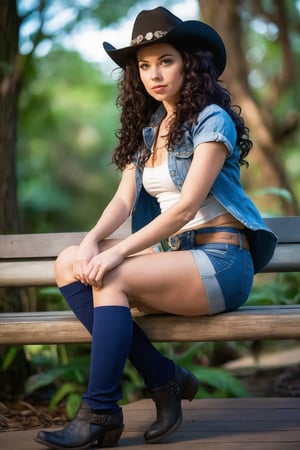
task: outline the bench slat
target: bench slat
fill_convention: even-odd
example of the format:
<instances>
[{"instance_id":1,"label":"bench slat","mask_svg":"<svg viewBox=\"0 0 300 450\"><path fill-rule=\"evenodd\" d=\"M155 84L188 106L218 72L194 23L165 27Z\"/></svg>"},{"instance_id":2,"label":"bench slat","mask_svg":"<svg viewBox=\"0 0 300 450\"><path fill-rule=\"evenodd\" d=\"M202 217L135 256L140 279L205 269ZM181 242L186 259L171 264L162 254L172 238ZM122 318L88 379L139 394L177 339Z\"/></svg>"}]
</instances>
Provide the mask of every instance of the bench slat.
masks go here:
<instances>
[{"instance_id":1,"label":"bench slat","mask_svg":"<svg viewBox=\"0 0 300 450\"><path fill-rule=\"evenodd\" d=\"M80 243L86 233L82 232L73 232L71 233L42 233L32 234L0 235L0 259L42 258L55 258L59 253L62 250L68 246Z\"/></svg>"},{"instance_id":2,"label":"bench slat","mask_svg":"<svg viewBox=\"0 0 300 450\"><path fill-rule=\"evenodd\" d=\"M87 232L67 232L65 233L47 233L25 234L4 235L0 235L0 259L43 258L55 258L60 252L62 250L70 245L79 244ZM113 238L125 238L129 233L129 221L124 224L109 237Z\"/></svg>"},{"instance_id":3,"label":"bench slat","mask_svg":"<svg viewBox=\"0 0 300 450\"><path fill-rule=\"evenodd\" d=\"M0 235L0 259L40 258L55 258L61 250L67 246L80 243L86 232L81 232L63 233L49 233ZM268 225L277 235L281 243L300 243L300 216L292 216L288 217L268 218L264 219ZM130 226L130 218L126 223L119 228L116 232L111 235L112 238L123 238L129 234Z\"/></svg>"},{"instance_id":4,"label":"bench slat","mask_svg":"<svg viewBox=\"0 0 300 450\"><path fill-rule=\"evenodd\" d=\"M56 285L54 271L54 261L40 261L34 260L32 261L1 262L0 263L0 270L1 274L0 279L0 287L27 287L50 286Z\"/></svg>"},{"instance_id":5,"label":"bench slat","mask_svg":"<svg viewBox=\"0 0 300 450\"><path fill-rule=\"evenodd\" d=\"M284 243L300 243L300 216L287 216L285 217L266 218L264 219L266 223L279 238L279 242Z\"/></svg>"},{"instance_id":6,"label":"bench slat","mask_svg":"<svg viewBox=\"0 0 300 450\"><path fill-rule=\"evenodd\" d=\"M187 341L187 342L244 340L287 339L300 339L300 305L286 306L245 306L236 311L228 313L212 316L183 317L166 314L162 315L146 315L133 313L134 320L140 325L153 342ZM17 313L4 313L0 315L0 343L5 344L29 344L46 343L50 344L65 343L82 343L90 341L90 335L80 322L76 318L71 311L53 312Z\"/></svg>"},{"instance_id":7,"label":"bench slat","mask_svg":"<svg viewBox=\"0 0 300 450\"><path fill-rule=\"evenodd\" d=\"M276 248L273 256L271 260L268 264L263 270L262 272L300 272L300 243L295 244L279 244Z\"/></svg>"},{"instance_id":8,"label":"bench slat","mask_svg":"<svg viewBox=\"0 0 300 450\"><path fill-rule=\"evenodd\" d=\"M0 261L0 287L15 287L54 286L55 284L54 269L54 260L46 261L30 260L32 261L13 261L15 262ZM281 244L277 247L272 259L263 272L287 272L300 271L300 244L293 244L293 246Z\"/></svg>"}]
</instances>

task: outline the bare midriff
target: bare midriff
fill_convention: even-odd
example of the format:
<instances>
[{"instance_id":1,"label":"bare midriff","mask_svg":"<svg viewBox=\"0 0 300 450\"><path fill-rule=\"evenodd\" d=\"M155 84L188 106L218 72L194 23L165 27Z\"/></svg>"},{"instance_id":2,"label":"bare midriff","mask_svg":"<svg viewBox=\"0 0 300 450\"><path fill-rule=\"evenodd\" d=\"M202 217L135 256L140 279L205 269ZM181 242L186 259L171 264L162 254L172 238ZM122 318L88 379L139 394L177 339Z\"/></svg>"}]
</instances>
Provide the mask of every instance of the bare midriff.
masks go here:
<instances>
[{"instance_id":1,"label":"bare midriff","mask_svg":"<svg viewBox=\"0 0 300 450\"><path fill-rule=\"evenodd\" d=\"M238 230L241 230L245 227L229 213L225 214L207 222L196 229L216 228L216 230L202 233L195 236L195 244L199 245L203 244L214 243L222 243L227 244L242 245L245 249L249 250L249 246L247 238L244 234L241 237L233 231L225 230L220 229L218 232L218 227L227 227L234 228ZM189 231L190 230L185 230L181 232ZM180 232L173 235L180 234Z\"/></svg>"},{"instance_id":2,"label":"bare midriff","mask_svg":"<svg viewBox=\"0 0 300 450\"><path fill-rule=\"evenodd\" d=\"M200 225L197 229L212 227L231 227L239 229L243 229L244 225L236 219L229 213L217 217L205 223ZM186 229L184 230L179 232L174 234L174 235L182 233L184 231L190 231ZM195 230L195 228L192 229Z\"/></svg>"}]
</instances>

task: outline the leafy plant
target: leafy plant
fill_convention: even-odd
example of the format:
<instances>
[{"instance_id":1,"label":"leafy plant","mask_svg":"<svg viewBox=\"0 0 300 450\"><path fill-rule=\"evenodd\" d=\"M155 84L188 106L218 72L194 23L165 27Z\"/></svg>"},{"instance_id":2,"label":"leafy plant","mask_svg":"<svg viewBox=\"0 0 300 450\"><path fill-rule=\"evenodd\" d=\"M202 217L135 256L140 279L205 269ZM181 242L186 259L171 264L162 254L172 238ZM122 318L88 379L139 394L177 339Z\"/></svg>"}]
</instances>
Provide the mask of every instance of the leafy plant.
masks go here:
<instances>
[{"instance_id":1,"label":"leafy plant","mask_svg":"<svg viewBox=\"0 0 300 450\"><path fill-rule=\"evenodd\" d=\"M47 351L47 346L40 346L39 352L33 356L31 362L33 367L39 370L33 375L29 377L25 385L25 395L29 396L34 394L38 395L45 391L49 401L49 409L54 410L63 399L66 405L66 411L69 418L74 417L81 400L81 395L85 389L88 381L89 357L89 352L84 353L83 355L70 358L68 350L70 346L60 345L53 345L55 351L51 354L63 355L63 363L60 359L52 358ZM42 352L44 355L43 359L39 356ZM48 353L48 359L45 355ZM71 359L70 363L67 359Z\"/></svg>"},{"instance_id":2,"label":"leafy plant","mask_svg":"<svg viewBox=\"0 0 300 450\"><path fill-rule=\"evenodd\" d=\"M238 379L227 372L227 371L220 368L204 366L201 362L201 356L204 360L209 360L209 355L213 353L216 343L185 343L186 349L181 353L175 355L175 361L178 363L191 370L193 373L202 383L201 387L198 392L197 398L210 397L222 398L225 397L245 397L250 395Z\"/></svg>"},{"instance_id":3,"label":"leafy plant","mask_svg":"<svg viewBox=\"0 0 300 450\"><path fill-rule=\"evenodd\" d=\"M252 289L249 297L247 301L247 305L268 305L291 304L300 304L300 273L281 273L276 276L275 279L262 285L260 284L254 285Z\"/></svg>"},{"instance_id":4,"label":"leafy plant","mask_svg":"<svg viewBox=\"0 0 300 450\"><path fill-rule=\"evenodd\" d=\"M194 374L199 380L202 384L197 394L197 398L217 398L240 397L249 397L250 394L240 381L235 377L225 370L218 368L210 368L204 367L196 366L192 369Z\"/></svg>"}]
</instances>

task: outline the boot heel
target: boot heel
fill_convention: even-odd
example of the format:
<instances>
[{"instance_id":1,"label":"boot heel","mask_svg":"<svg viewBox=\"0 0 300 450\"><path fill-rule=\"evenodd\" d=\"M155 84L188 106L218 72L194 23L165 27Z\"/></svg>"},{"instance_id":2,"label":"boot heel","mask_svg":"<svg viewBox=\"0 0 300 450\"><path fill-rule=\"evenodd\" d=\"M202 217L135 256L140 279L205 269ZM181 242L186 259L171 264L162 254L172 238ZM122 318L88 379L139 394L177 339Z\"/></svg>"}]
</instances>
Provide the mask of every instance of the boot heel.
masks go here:
<instances>
[{"instance_id":1,"label":"boot heel","mask_svg":"<svg viewBox=\"0 0 300 450\"><path fill-rule=\"evenodd\" d=\"M184 387L183 389L182 396L183 399L188 399L186 400L192 401L196 395L198 390L200 386L200 382L198 381L196 377L194 377L191 373L191 375L188 381Z\"/></svg>"},{"instance_id":2,"label":"boot heel","mask_svg":"<svg viewBox=\"0 0 300 450\"><path fill-rule=\"evenodd\" d=\"M105 432L103 436L99 439L98 438L98 443L97 448L100 448L113 447L117 444L120 438L124 428L124 425L122 425L117 428L112 429Z\"/></svg>"}]
</instances>

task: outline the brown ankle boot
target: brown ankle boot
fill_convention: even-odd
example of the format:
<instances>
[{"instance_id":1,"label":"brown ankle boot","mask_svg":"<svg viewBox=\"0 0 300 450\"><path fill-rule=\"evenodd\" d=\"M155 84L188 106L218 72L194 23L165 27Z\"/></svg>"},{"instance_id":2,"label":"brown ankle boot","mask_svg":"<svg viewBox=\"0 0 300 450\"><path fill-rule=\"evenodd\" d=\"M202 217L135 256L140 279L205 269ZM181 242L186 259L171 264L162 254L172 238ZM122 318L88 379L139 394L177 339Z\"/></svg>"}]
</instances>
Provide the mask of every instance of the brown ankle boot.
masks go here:
<instances>
[{"instance_id":1,"label":"brown ankle boot","mask_svg":"<svg viewBox=\"0 0 300 450\"><path fill-rule=\"evenodd\" d=\"M144 432L144 438L147 443L154 443L158 442L172 433L179 427L182 421L182 417L181 400L184 399L192 400L195 396L198 390L200 383L192 373L185 369L175 365L175 375L174 379L159 387L155 388L150 391L151 396L155 403L157 414L156 421Z\"/></svg>"},{"instance_id":2,"label":"brown ankle boot","mask_svg":"<svg viewBox=\"0 0 300 450\"><path fill-rule=\"evenodd\" d=\"M36 440L39 443L54 449L63 450L68 449L81 450L86 449L95 443L98 448L107 447L112 447L116 445L122 433L124 427L122 411L120 410L113 414L108 415L96 413L88 404L82 403L75 417L66 427L61 430L52 432L43 430L39 431Z\"/></svg>"}]
</instances>

